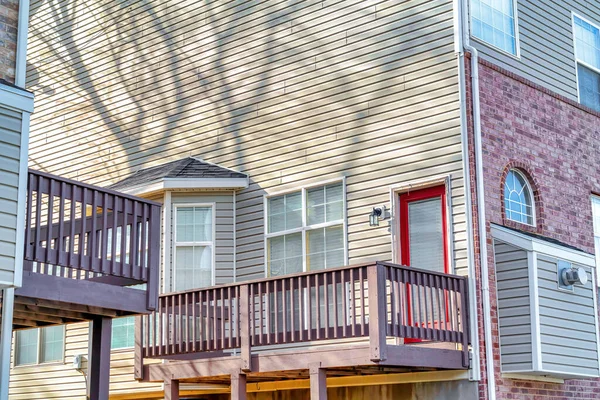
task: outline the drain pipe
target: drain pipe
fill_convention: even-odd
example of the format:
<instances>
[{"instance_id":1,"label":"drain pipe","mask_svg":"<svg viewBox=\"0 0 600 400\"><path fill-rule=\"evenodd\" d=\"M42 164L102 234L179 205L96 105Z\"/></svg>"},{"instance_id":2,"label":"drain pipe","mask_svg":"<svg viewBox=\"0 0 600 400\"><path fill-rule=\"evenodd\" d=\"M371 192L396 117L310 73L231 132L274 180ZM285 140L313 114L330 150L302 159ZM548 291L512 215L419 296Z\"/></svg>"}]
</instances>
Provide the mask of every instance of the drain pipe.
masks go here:
<instances>
[{"instance_id":1,"label":"drain pipe","mask_svg":"<svg viewBox=\"0 0 600 400\"><path fill-rule=\"evenodd\" d=\"M484 192L481 135L480 105L478 55L478 50L471 46L468 28L468 9L467 0L460 0L461 14L459 18L461 22L462 45L461 84L466 85L466 74L464 70L464 52L468 51L471 55L471 76L472 110L474 138L475 164L477 213L480 249L481 291L483 310L484 339L486 352L486 368L488 400L496 400L496 395L492 335L490 292L489 279L486 220Z\"/></svg>"},{"instance_id":2,"label":"drain pipe","mask_svg":"<svg viewBox=\"0 0 600 400\"><path fill-rule=\"evenodd\" d=\"M455 31L456 45L455 50L458 55L459 69L459 86L461 130L462 153L463 163L462 169L464 180L465 204L466 212L467 256L469 283L469 312L471 316L469 329L471 336L471 366L469 379L472 381L480 381L481 375L479 329L476 283L476 274L474 247L474 228L472 210L472 195L470 179L466 178L471 176L469 158L468 135L467 102L465 64L465 54L463 50L463 43L461 7L462 0L454 0L455 20Z\"/></svg>"}]
</instances>

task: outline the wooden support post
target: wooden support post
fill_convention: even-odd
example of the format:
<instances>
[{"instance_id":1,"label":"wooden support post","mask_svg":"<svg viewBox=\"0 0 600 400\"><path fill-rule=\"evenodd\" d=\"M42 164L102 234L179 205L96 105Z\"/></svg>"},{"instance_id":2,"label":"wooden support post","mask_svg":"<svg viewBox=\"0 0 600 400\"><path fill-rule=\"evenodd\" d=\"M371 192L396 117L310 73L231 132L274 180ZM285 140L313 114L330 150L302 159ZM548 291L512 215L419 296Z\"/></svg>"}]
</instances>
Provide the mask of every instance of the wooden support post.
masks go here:
<instances>
[{"instance_id":1,"label":"wooden support post","mask_svg":"<svg viewBox=\"0 0 600 400\"><path fill-rule=\"evenodd\" d=\"M89 382L89 400L108 400L109 396L110 360L111 340L112 319L105 317L99 317L93 320L92 324L91 341L90 345L91 347L88 376Z\"/></svg>"},{"instance_id":2,"label":"wooden support post","mask_svg":"<svg viewBox=\"0 0 600 400\"><path fill-rule=\"evenodd\" d=\"M369 297L368 296L369 306L369 332L371 353L370 357L372 361L383 361L387 359L387 346L386 342L387 334L386 286L385 267L382 265L376 264L368 267L367 274Z\"/></svg>"},{"instance_id":3,"label":"wooden support post","mask_svg":"<svg viewBox=\"0 0 600 400\"><path fill-rule=\"evenodd\" d=\"M143 380L143 354L144 350L143 335L144 335L143 328L143 316L139 315L135 317L135 328L134 332L135 336L134 349L134 378L137 380Z\"/></svg>"},{"instance_id":4,"label":"wooden support post","mask_svg":"<svg viewBox=\"0 0 600 400\"><path fill-rule=\"evenodd\" d=\"M321 368L320 364L310 365L309 364L310 383L310 400L327 400L327 396L326 375L325 370Z\"/></svg>"},{"instance_id":5,"label":"wooden support post","mask_svg":"<svg viewBox=\"0 0 600 400\"><path fill-rule=\"evenodd\" d=\"M231 400L247 400L247 378L245 374L240 373L236 373L231 375Z\"/></svg>"},{"instance_id":6,"label":"wooden support post","mask_svg":"<svg viewBox=\"0 0 600 400\"><path fill-rule=\"evenodd\" d=\"M164 383L164 399L167 400L179 400L179 381L177 380L165 380Z\"/></svg>"},{"instance_id":7,"label":"wooden support post","mask_svg":"<svg viewBox=\"0 0 600 400\"><path fill-rule=\"evenodd\" d=\"M242 285L240 288L240 325L241 355L242 364L240 369L245 372L251 371L251 338L250 319L251 312L250 308L249 289L249 285Z\"/></svg>"},{"instance_id":8,"label":"wooden support post","mask_svg":"<svg viewBox=\"0 0 600 400\"><path fill-rule=\"evenodd\" d=\"M14 299L14 289L4 289L2 295L2 318L0 324L0 400L8 400L9 379L10 371L10 362L12 338L12 331Z\"/></svg>"}]
</instances>

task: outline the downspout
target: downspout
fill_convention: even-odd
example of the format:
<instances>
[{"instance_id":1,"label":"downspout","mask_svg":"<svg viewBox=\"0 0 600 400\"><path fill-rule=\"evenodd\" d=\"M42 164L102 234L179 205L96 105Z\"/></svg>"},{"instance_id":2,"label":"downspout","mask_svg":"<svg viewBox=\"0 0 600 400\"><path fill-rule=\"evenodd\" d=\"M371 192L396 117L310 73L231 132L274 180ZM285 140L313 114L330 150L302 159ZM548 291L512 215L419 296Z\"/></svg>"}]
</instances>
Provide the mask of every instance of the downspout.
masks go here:
<instances>
[{"instance_id":1,"label":"downspout","mask_svg":"<svg viewBox=\"0 0 600 400\"><path fill-rule=\"evenodd\" d=\"M488 400L496 400L496 394L492 335L491 312L488 260L486 218L484 196L483 167L482 156L479 82L478 53L477 49L471 46L468 25L469 16L467 0L461 0L461 27L463 39L461 52L464 62L464 54L465 50L471 53L471 76L472 110L474 138L475 165L477 213L480 250L480 259L482 294L484 339L486 352L486 368ZM463 61L461 65L461 76L462 84L466 84L466 77Z\"/></svg>"},{"instance_id":2,"label":"downspout","mask_svg":"<svg viewBox=\"0 0 600 400\"><path fill-rule=\"evenodd\" d=\"M467 255L469 286L469 313L471 316L469 329L470 331L472 354L470 374L470 380L477 381L481 380L479 333L479 328L476 286L476 273L474 249L474 229L472 213L472 198L470 176L469 152L468 141L466 77L464 64L465 56L463 49L462 6L462 0L454 0L455 24L455 50L458 55L459 69L459 94L461 106L460 108L462 155L463 163L462 167L464 184L466 216L467 244Z\"/></svg>"},{"instance_id":3,"label":"downspout","mask_svg":"<svg viewBox=\"0 0 600 400\"><path fill-rule=\"evenodd\" d=\"M22 88L25 88L26 78L26 58L27 54L28 32L29 20L30 4L29 0L19 0L19 7L18 21L17 34L17 47L16 54L15 77L15 85Z\"/></svg>"}]
</instances>

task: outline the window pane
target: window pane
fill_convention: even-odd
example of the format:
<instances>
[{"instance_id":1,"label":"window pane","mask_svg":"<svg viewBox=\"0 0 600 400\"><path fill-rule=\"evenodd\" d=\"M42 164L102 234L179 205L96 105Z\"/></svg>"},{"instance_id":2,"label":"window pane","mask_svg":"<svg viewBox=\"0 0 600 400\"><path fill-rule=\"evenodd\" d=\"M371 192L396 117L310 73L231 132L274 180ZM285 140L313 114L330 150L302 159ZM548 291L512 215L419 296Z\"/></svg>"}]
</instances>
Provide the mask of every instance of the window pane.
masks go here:
<instances>
[{"instance_id":1,"label":"window pane","mask_svg":"<svg viewBox=\"0 0 600 400\"><path fill-rule=\"evenodd\" d=\"M178 291L206 287L212 285L212 247L208 246L176 246L174 280L174 290Z\"/></svg>"},{"instance_id":2,"label":"window pane","mask_svg":"<svg viewBox=\"0 0 600 400\"><path fill-rule=\"evenodd\" d=\"M41 342L42 347L40 355L40 362L55 362L63 360L64 336L64 326L60 325L58 326L46 327L41 330L42 337Z\"/></svg>"},{"instance_id":3,"label":"window pane","mask_svg":"<svg viewBox=\"0 0 600 400\"><path fill-rule=\"evenodd\" d=\"M204 242L212 240L212 207L177 207L176 210L177 215L176 238L177 242Z\"/></svg>"},{"instance_id":4,"label":"window pane","mask_svg":"<svg viewBox=\"0 0 600 400\"><path fill-rule=\"evenodd\" d=\"M505 182L504 199L506 217L511 220L531 225L533 224L533 200L532 195L524 177L519 173L511 169L508 174Z\"/></svg>"},{"instance_id":5,"label":"window pane","mask_svg":"<svg viewBox=\"0 0 600 400\"><path fill-rule=\"evenodd\" d=\"M596 68L600 69L600 29L576 16L574 16L575 44L578 59Z\"/></svg>"},{"instance_id":6,"label":"window pane","mask_svg":"<svg viewBox=\"0 0 600 400\"><path fill-rule=\"evenodd\" d=\"M328 268L332 268L344 265L344 252L343 229L341 224L336 226L311 230L307 232L307 266L308 270L315 270Z\"/></svg>"},{"instance_id":7,"label":"window pane","mask_svg":"<svg viewBox=\"0 0 600 400\"><path fill-rule=\"evenodd\" d=\"M329 185L322 187L307 189L307 212L308 224L311 225L327 222L331 222L341 220L343 217L343 188L341 183Z\"/></svg>"},{"instance_id":8,"label":"window pane","mask_svg":"<svg viewBox=\"0 0 600 400\"><path fill-rule=\"evenodd\" d=\"M302 226L302 198L301 191L280 196L274 197L268 199L268 205L267 209L268 215L268 233L278 232L286 230L298 228Z\"/></svg>"},{"instance_id":9,"label":"window pane","mask_svg":"<svg viewBox=\"0 0 600 400\"><path fill-rule=\"evenodd\" d=\"M294 233L296 234L285 235L268 239L267 243L268 255L267 253L269 271L271 276L276 276L294 273L302 272L303 268L302 253L302 233Z\"/></svg>"},{"instance_id":10,"label":"window pane","mask_svg":"<svg viewBox=\"0 0 600 400\"><path fill-rule=\"evenodd\" d=\"M471 0L471 35L487 42L503 50L512 54L516 54L516 47L514 9L513 0Z\"/></svg>"},{"instance_id":11,"label":"window pane","mask_svg":"<svg viewBox=\"0 0 600 400\"><path fill-rule=\"evenodd\" d=\"M37 363L38 343L38 339L39 329L29 329L27 330L21 330L16 332L16 341L17 345L16 352L16 365L20 365L33 364Z\"/></svg>"},{"instance_id":12,"label":"window pane","mask_svg":"<svg viewBox=\"0 0 600 400\"><path fill-rule=\"evenodd\" d=\"M411 202L408 204L409 244L410 266L440 272L445 272L444 263L444 242L441 197Z\"/></svg>"},{"instance_id":13,"label":"window pane","mask_svg":"<svg viewBox=\"0 0 600 400\"><path fill-rule=\"evenodd\" d=\"M133 347L135 342L135 317L131 316L133 317L117 318L113 319L112 327L111 342L111 349L117 349Z\"/></svg>"},{"instance_id":14,"label":"window pane","mask_svg":"<svg viewBox=\"0 0 600 400\"><path fill-rule=\"evenodd\" d=\"M581 104L596 110L600 111L600 75L590 69L578 64L577 68L578 70L578 80L580 100Z\"/></svg>"}]
</instances>

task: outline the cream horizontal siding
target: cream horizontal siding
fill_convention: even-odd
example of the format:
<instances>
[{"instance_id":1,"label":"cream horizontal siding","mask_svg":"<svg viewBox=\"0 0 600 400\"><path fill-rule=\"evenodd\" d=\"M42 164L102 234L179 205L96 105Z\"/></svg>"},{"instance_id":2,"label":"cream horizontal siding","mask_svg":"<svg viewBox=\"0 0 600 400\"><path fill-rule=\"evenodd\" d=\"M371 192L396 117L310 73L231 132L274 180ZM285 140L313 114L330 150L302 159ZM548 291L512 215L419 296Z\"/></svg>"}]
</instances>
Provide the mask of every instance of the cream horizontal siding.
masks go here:
<instances>
[{"instance_id":1,"label":"cream horizontal siding","mask_svg":"<svg viewBox=\"0 0 600 400\"><path fill-rule=\"evenodd\" d=\"M15 258L17 235L16 231L17 225L18 194L21 147L22 113L0 107L0 224L0 282L7 282L11 284L14 280Z\"/></svg>"},{"instance_id":2,"label":"cream horizontal siding","mask_svg":"<svg viewBox=\"0 0 600 400\"><path fill-rule=\"evenodd\" d=\"M103 185L112 183L139 169L191 155L250 174L250 187L235 194L236 280L242 280L264 276L263 196L345 176L347 187L348 245L350 263L392 259L391 235L385 222L378 228L368 227L368 214L374 205L390 202L390 187L414 180L450 175L454 264L459 273L466 273L466 233L461 152L457 61L453 51L452 0L371 1L257 1L238 2L84 1L61 0L51 3L33 0L29 56L28 87L36 93L36 112L32 117L30 156L38 168ZM231 193L207 193L173 194L172 202L208 202L213 197L217 204L218 244L217 283L233 281L233 206ZM129 384L125 374L119 387L126 391Z\"/></svg>"},{"instance_id":3,"label":"cream horizontal siding","mask_svg":"<svg viewBox=\"0 0 600 400\"><path fill-rule=\"evenodd\" d=\"M578 94L573 37L572 16L572 11L600 24L600 5L599 1L579 0L539 0L535 1L521 0L512 0L517 2L517 11L521 53L519 58L507 54L482 41L472 41L473 46L478 49L483 57L511 71L560 94L577 101Z\"/></svg>"},{"instance_id":4,"label":"cream horizontal siding","mask_svg":"<svg viewBox=\"0 0 600 400\"><path fill-rule=\"evenodd\" d=\"M75 355L83 355L86 360L88 359L89 322L65 325L65 346L63 362L38 365L14 367L14 340L11 361L12 366L10 379L9 400L57 399L86 400L86 377L71 366ZM162 384L139 383L133 379L133 350L125 349L123 350L112 350L111 358L110 395L143 393L161 391ZM82 364L87 369L87 361Z\"/></svg>"}]
</instances>

